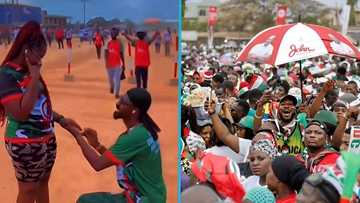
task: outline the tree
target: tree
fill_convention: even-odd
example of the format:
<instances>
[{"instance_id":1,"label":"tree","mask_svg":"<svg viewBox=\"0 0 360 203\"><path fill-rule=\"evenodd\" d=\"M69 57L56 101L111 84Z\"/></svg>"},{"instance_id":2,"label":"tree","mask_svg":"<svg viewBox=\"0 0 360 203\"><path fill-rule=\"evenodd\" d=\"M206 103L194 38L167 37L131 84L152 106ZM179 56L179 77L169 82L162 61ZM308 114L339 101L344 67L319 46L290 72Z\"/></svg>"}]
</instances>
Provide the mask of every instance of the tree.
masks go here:
<instances>
[{"instance_id":1,"label":"tree","mask_svg":"<svg viewBox=\"0 0 360 203\"><path fill-rule=\"evenodd\" d=\"M182 18L183 20L184 18L184 17L186 9L186 0L182 0L182 16L181 14Z\"/></svg>"},{"instance_id":2,"label":"tree","mask_svg":"<svg viewBox=\"0 0 360 203\"><path fill-rule=\"evenodd\" d=\"M286 4L291 12L291 15L287 18L292 22L298 22L299 16L301 14L301 22L308 23L314 23L326 26L331 26L330 20L326 19L326 14L329 13L329 9L322 4L311 0L304 0L300 1L296 0L230 0L230 1L222 5L219 10L219 20L218 27L224 31L246 32L252 35L264 29L275 25L276 8L276 4Z\"/></svg>"},{"instance_id":3,"label":"tree","mask_svg":"<svg viewBox=\"0 0 360 203\"><path fill-rule=\"evenodd\" d=\"M87 26L90 27L106 26L107 22L105 18L101 17L96 17L92 19L91 19L87 22Z\"/></svg>"},{"instance_id":4,"label":"tree","mask_svg":"<svg viewBox=\"0 0 360 203\"><path fill-rule=\"evenodd\" d=\"M351 25L355 25L355 5L357 4L357 0L347 0L347 4L350 5L351 9L350 11L350 15L349 24Z\"/></svg>"}]
</instances>

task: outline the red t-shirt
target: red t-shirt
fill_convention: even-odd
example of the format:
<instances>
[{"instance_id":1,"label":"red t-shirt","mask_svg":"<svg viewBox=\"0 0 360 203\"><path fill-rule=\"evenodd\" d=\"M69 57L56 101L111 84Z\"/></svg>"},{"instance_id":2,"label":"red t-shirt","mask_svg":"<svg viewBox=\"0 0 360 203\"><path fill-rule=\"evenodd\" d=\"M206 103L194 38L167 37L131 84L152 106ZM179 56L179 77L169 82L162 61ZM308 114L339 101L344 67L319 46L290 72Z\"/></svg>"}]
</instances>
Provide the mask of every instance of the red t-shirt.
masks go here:
<instances>
[{"instance_id":1,"label":"red t-shirt","mask_svg":"<svg viewBox=\"0 0 360 203\"><path fill-rule=\"evenodd\" d=\"M56 34L55 34L57 39L61 39L64 38L64 30L60 29L59 28L56 32Z\"/></svg>"},{"instance_id":2,"label":"red t-shirt","mask_svg":"<svg viewBox=\"0 0 360 203\"><path fill-rule=\"evenodd\" d=\"M95 38L95 44L97 47L101 47L103 44L102 36L98 33L96 33Z\"/></svg>"},{"instance_id":3,"label":"red t-shirt","mask_svg":"<svg viewBox=\"0 0 360 203\"><path fill-rule=\"evenodd\" d=\"M340 155L339 153L335 152L333 153L328 154L324 157L323 157L321 161L315 165L310 169L310 173L321 173L325 172L327 167L335 165L337 160Z\"/></svg>"},{"instance_id":4,"label":"red t-shirt","mask_svg":"<svg viewBox=\"0 0 360 203\"><path fill-rule=\"evenodd\" d=\"M123 65L123 63L120 54L121 50L121 46L119 41L117 40L112 40L108 42L108 58L107 56L108 67L106 68L113 68L118 67Z\"/></svg>"},{"instance_id":5,"label":"red t-shirt","mask_svg":"<svg viewBox=\"0 0 360 203\"><path fill-rule=\"evenodd\" d=\"M296 201L296 193L291 193L290 195L286 197L281 199L277 199L276 202L277 203L295 203Z\"/></svg>"},{"instance_id":6,"label":"red t-shirt","mask_svg":"<svg viewBox=\"0 0 360 203\"><path fill-rule=\"evenodd\" d=\"M139 40L136 42L135 51L135 66L137 67L148 68L149 64L150 66L150 61L149 46L147 42L143 40Z\"/></svg>"}]
</instances>

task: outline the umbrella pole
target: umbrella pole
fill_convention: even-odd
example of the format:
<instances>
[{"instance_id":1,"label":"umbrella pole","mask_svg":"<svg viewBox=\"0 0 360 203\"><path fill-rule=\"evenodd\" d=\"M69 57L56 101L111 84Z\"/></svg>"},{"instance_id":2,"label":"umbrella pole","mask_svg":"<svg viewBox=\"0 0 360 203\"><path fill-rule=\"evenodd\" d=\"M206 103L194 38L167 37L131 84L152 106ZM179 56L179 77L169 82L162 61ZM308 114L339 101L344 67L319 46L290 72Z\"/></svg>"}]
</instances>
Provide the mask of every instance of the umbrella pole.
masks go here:
<instances>
[{"instance_id":1,"label":"umbrella pole","mask_svg":"<svg viewBox=\"0 0 360 203\"><path fill-rule=\"evenodd\" d=\"M300 59L300 84L301 94L302 102L304 102L304 98L303 85L302 69L302 62Z\"/></svg>"}]
</instances>

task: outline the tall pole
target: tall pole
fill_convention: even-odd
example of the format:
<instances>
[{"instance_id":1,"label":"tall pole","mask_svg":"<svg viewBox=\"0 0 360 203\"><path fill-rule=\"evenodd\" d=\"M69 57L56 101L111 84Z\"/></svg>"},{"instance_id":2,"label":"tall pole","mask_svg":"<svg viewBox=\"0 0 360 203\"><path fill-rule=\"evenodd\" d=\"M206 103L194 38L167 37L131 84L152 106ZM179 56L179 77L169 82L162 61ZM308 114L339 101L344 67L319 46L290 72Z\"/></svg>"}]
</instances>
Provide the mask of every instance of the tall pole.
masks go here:
<instances>
[{"instance_id":1,"label":"tall pole","mask_svg":"<svg viewBox=\"0 0 360 203\"><path fill-rule=\"evenodd\" d=\"M82 3L83 1L83 22L85 28L86 20L86 2L89 0L81 0Z\"/></svg>"},{"instance_id":2,"label":"tall pole","mask_svg":"<svg viewBox=\"0 0 360 203\"><path fill-rule=\"evenodd\" d=\"M85 16L86 8L86 0L83 0L83 14L84 14L83 19L84 29L85 27L85 18L86 14Z\"/></svg>"},{"instance_id":3,"label":"tall pole","mask_svg":"<svg viewBox=\"0 0 360 203\"><path fill-rule=\"evenodd\" d=\"M300 64L300 68L299 66L300 72L300 77L299 75L300 79L300 84L301 94L302 102L306 101L305 100L304 92L303 89L303 85L304 79L302 73L302 60L300 60L299 62ZM301 14L299 14L298 18L298 22L301 23Z\"/></svg>"}]
</instances>

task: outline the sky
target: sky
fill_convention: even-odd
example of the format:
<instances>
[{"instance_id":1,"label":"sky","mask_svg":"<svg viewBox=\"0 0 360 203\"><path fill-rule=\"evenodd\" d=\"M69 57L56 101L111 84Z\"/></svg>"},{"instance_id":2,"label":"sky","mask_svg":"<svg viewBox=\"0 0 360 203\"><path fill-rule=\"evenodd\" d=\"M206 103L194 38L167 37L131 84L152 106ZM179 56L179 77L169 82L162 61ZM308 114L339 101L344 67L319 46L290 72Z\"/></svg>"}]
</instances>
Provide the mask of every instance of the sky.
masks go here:
<instances>
[{"instance_id":1,"label":"sky","mask_svg":"<svg viewBox=\"0 0 360 203\"><path fill-rule=\"evenodd\" d=\"M339 7L345 4L346 4L346 0L316 0L330 7L334 7L339 6ZM187 2L201 2L205 0L203 0L187 0ZM229 0L218 0L223 3Z\"/></svg>"},{"instance_id":2,"label":"sky","mask_svg":"<svg viewBox=\"0 0 360 203\"><path fill-rule=\"evenodd\" d=\"M164 20L178 20L178 15L179 5L178 0L87 0L86 7L86 21L94 17L101 16L108 20L110 19L117 18L121 20L129 19L135 22L143 22L145 19L155 17ZM78 21L83 22L83 3L79 0L41 0L19 0L19 3L42 7L43 10L47 10L48 14L57 15L63 15L72 17L71 22L76 22Z\"/></svg>"}]
</instances>

